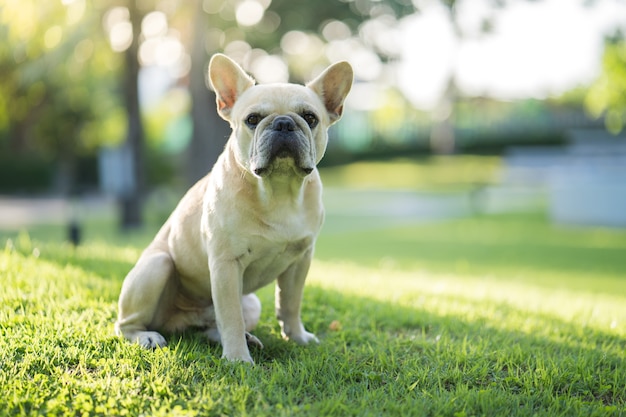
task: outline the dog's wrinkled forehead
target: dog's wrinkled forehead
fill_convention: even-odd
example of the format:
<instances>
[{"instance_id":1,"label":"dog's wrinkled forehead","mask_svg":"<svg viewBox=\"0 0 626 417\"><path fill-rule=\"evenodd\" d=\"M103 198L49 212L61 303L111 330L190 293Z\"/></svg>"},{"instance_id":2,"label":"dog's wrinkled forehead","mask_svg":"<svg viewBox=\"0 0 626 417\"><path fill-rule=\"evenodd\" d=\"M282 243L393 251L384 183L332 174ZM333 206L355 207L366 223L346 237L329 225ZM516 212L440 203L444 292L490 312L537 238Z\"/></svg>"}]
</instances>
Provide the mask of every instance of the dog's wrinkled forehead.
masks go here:
<instances>
[{"instance_id":1,"label":"dog's wrinkled forehead","mask_svg":"<svg viewBox=\"0 0 626 417\"><path fill-rule=\"evenodd\" d=\"M244 116L251 113L257 113L261 115L280 114L294 113L299 114L312 111L316 112L318 117L326 117L325 108L321 100L311 89L301 85L291 84L260 84L248 89L239 97L232 111L240 116Z\"/></svg>"}]
</instances>

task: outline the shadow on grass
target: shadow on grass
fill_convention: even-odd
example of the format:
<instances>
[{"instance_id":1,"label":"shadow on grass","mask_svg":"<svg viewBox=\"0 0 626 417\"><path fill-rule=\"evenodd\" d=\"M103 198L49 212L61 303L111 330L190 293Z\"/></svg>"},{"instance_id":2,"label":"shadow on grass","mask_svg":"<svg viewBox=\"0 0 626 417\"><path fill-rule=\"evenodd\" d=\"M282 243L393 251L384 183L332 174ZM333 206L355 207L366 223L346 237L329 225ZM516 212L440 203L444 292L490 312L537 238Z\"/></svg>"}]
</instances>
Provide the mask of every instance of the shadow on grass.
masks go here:
<instances>
[{"instance_id":1,"label":"shadow on grass","mask_svg":"<svg viewBox=\"0 0 626 417\"><path fill-rule=\"evenodd\" d=\"M578 326L546 315L535 317L555 332L554 336L506 329L487 320L470 321L458 316L441 316L422 310L310 286L306 293L303 315L304 323L321 338L320 345L301 347L281 339L278 327L272 313L271 293L264 290L262 297L265 308L259 327L254 333L264 344L266 348L250 350L257 365L250 381L236 378L228 383L250 384L261 390L267 381L273 381L273 390L289 390L303 402L311 402L319 410L335 398L355 406L380 397L397 404L404 412L417 406L427 414L450 414L467 408L468 414L495 413L490 407L503 407L511 415L529 415L542 410L562 411L601 410L611 413L626 405L626 370L623 366L626 338L593 329L582 329ZM200 361L207 366L216 366L215 358L221 356L221 347L207 344L201 336L190 334L170 335L171 346L175 346L175 357L181 367L192 368ZM489 406L479 402L478 394L489 396L496 401ZM510 305L502 304L497 307L504 316L515 311ZM264 401L284 401L270 392L264 391ZM340 328L330 329L331 322L340 323ZM379 410L372 401L370 410Z\"/></svg>"}]
</instances>

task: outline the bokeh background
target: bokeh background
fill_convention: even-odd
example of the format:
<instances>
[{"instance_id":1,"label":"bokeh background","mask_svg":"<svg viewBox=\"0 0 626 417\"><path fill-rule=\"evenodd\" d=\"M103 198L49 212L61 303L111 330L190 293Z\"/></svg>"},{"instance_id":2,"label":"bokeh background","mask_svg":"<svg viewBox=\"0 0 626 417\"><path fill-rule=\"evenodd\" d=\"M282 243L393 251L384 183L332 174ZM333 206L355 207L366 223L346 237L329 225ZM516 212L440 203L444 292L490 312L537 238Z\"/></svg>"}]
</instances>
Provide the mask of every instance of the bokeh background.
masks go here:
<instances>
[{"instance_id":1,"label":"bokeh background","mask_svg":"<svg viewBox=\"0 0 626 417\"><path fill-rule=\"evenodd\" d=\"M93 216L114 216L120 228L157 227L187 187L209 171L230 132L227 125L216 115L214 97L206 82L207 61L214 52L224 52L236 60L260 82L306 82L332 62L346 59L354 66L356 79L342 121L332 128L328 152L320 168L326 185L329 214L346 215L336 222L331 215L326 228L346 228L356 212L386 222L432 220L485 212L543 210L556 223L626 227L626 2L622 0L332 0L320 2L299 0L52 0L2 0L0 6L0 226L16 229L43 222L79 223Z\"/></svg>"}]
</instances>

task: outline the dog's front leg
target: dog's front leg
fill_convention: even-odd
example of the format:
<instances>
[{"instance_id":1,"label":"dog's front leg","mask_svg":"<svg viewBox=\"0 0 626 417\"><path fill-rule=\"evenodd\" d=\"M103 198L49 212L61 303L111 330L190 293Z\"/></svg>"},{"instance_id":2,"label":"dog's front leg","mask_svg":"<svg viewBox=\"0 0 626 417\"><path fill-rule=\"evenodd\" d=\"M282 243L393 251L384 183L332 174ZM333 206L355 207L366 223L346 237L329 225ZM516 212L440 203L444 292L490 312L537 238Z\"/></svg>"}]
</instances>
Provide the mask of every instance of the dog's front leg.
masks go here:
<instances>
[{"instance_id":1,"label":"dog's front leg","mask_svg":"<svg viewBox=\"0 0 626 417\"><path fill-rule=\"evenodd\" d=\"M241 301L242 295L242 283L243 275L239 264L236 260L229 261L222 260L209 263L212 296L215 312L217 325L223 349L223 358L234 361L254 362L250 355L246 339L246 332Z\"/></svg>"},{"instance_id":2,"label":"dog's front leg","mask_svg":"<svg viewBox=\"0 0 626 417\"><path fill-rule=\"evenodd\" d=\"M305 345L311 342L319 343L316 336L312 333L306 331L301 320L301 305L303 294L305 280L310 266L312 254L312 248L305 253L301 259L290 266L284 273L279 276L277 280L275 296L276 314L280 324L282 336L286 339L292 340L301 345Z\"/></svg>"}]
</instances>

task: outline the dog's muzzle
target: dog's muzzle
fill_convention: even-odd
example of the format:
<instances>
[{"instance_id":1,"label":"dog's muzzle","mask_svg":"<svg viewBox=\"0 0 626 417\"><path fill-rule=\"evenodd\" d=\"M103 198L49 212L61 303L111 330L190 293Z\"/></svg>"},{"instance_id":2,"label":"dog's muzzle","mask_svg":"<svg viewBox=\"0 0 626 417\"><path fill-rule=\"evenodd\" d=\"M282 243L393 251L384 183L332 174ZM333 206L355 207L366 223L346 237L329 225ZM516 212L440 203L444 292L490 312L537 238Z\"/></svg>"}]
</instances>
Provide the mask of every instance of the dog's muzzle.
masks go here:
<instances>
[{"instance_id":1,"label":"dog's muzzle","mask_svg":"<svg viewBox=\"0 0 626 417\"><path fill-rule=\"evenodd\" d=\"M286 116L277 116L266 129L261 139L265 144L262 149L264 163L261 163L253 169L254 173L259 176L267 174L272 170L271 167L276 164L276 159L281 159L292 158L296 169L300 171L305 175L310 174L314 168L310 164L305 162L307 152L309 152L306 140L301 128L297 124L292 117Z\"/></svg>"},{"instance_id":2,"label":"dog's muzzle","mask_svg":"<svg viewBox=\"0 0 626 417\"><path fill-rule=\"evenodd\" d=\"M272 160L276 158L293 157L295 159L298 155L298 147L297 138L294 133L298 127L291 117L283 116L278 116L272 123L271 129L273 133L272 134L270 149L270 159Z\"/></svg>"}]
</instances>

